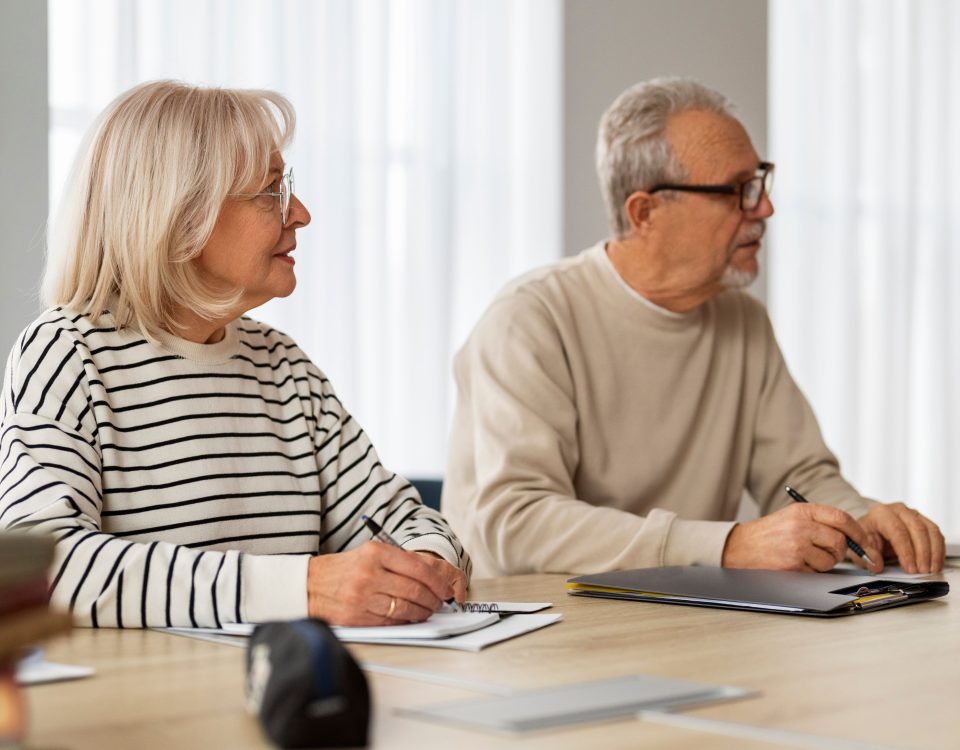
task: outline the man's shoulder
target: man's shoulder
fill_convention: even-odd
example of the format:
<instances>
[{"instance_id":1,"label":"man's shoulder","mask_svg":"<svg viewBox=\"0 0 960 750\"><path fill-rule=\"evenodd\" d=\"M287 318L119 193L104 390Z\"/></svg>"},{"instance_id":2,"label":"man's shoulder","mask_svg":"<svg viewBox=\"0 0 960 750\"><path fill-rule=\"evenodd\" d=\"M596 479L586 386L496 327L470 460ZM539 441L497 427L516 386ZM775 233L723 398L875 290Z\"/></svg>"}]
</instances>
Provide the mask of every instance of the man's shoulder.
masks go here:
<instances>
[{"instance_id":1,"label":"man's shoulder","mask_svg":"<svg viewBox=\"0 0 960 750\"><path fill-rule=\"evenodd\" d=\"M529 307L537 302L551 304L566 299L566 292L575 288L582 290L590 285L590 276L593 271L597 246L593 246L575 255L562 258L528 271L508 282L495 297L493 304L498 305Z\"/></svg>"},{"instance_id":2,"label":"man's shoulder","mask_svg":"<svg viewBox=\"0 0 960 750\"><path fill-rule=\"evenodd\" d=\"M734 317L742 319L748 323L761 323L765 325L768 318L767 309L761 300L747 291L738 289L734 289L725 291L713 298L708 302L719 317Z\"/></svg>"}]
</instances>

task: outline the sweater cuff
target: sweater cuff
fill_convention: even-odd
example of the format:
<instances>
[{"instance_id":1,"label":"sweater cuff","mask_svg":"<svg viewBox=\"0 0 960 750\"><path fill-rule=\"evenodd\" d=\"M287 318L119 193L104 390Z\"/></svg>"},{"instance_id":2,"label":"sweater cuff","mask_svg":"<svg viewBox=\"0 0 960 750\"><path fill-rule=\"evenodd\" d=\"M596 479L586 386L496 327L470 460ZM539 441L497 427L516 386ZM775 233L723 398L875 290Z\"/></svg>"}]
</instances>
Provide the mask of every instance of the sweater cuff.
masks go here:
<instances>
[{"instance_id":1,"label":"sweater cuff","mask_svg":"<svg viewBox=\"0 0 960 750\"><path fill-rule=\"evenodd\" d=\"M241 584L242 588L241 613L244 622L251 623L307 618L307 571L310 555L260 555L244 554L241 559Z\"/></svg>"},{"instance_id":2,"label":"sweater cuff","mask_svg":"<svg viewBox=\"0 0 960 750\"><path fill-rule=\"evenodd\" d=\"M720 567L727 537L735 525L735 521L726 522L694 520L687 520L673 518L663 549L662 565L696 565Z\"/></svg>"},{"instance_id":3,"label":"sweater cuff","mask_svg":"<svg viewBox=\"0 0 960 750\"><path fill-rule=\"evenodd\" d=\"M865 497L860 496L837 506L844 510L854 518L858 520L876 505L880 504L880 501Z\"/></svg>"},{"instance_id":4,"label":"sweater cuff","mask_svg":"<svg viewBox=\"0 0 960 750\"><path fill-rule=\"evenodd\" d=\"M415 537L406 542L402 545L403 549L410 551L421 551L434 553L442 558L454 567L460 569L461 565L452 543L447 537L438 533L433 534L426 534Z\"/></svg>"}]
</instances>

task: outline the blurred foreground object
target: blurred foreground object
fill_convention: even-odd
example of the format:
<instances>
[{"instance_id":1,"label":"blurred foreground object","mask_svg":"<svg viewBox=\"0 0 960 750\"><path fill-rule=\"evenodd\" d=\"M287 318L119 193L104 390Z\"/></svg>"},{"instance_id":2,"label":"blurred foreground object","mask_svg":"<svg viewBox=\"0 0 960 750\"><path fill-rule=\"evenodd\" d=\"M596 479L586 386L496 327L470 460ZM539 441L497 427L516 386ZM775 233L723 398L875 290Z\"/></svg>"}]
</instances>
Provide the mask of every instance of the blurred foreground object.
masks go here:
<instances>
[{"instance_id":1,"label":"blurred foreground object","mask_svg":"<svg viewBox=\"0 0 960 750\"><path fill-rule=\"evenodd\" d=\"M47 574L53 555L54 542L50 538L14 532L0 533L0 743L21 738L25 730L25 714L24 703L15 679L17 662L27 649L50 636L68 631L72 625L69 613L50 610Z\"/></svg>"}]
</instances>

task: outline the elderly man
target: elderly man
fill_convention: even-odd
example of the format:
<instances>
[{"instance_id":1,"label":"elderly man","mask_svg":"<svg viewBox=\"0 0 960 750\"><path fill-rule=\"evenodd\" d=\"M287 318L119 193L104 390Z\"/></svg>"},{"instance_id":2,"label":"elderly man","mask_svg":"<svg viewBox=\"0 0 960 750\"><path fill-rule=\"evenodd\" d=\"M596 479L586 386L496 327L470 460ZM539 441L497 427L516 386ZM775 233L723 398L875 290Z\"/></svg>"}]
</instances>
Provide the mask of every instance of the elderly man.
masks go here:
<instances>
[{"instance_id":1,"label":"elderly man","mask_svg":"<svg viewBox=\"0 0 960 750\"><path fill-rule=\"evenodd\" d=\"M584 573L622 568L693 564L768 569L827 570L847 555L847 536L866 550L873 573L882 569L884 555L895 555L907 572L941 570L944 557L943 537L936 525L902 503L882 504L864 498L841 476L837 462L824 443L811 408L789 374L762 304L738 289L754 280L765 222L774 212L769 196L774 165L760 160L747 133L721 95L691 80L659 79L633 86L619 97L601 119L596 162L614 238L513 282L494 300L455 359L459 394L442 510L474 558L478 575L547 571ZM734 520L745 488L760 505L761 518L738 524ZM791 484L811 501L794 504L783 490Z\"/></svg>"}]
</instances>

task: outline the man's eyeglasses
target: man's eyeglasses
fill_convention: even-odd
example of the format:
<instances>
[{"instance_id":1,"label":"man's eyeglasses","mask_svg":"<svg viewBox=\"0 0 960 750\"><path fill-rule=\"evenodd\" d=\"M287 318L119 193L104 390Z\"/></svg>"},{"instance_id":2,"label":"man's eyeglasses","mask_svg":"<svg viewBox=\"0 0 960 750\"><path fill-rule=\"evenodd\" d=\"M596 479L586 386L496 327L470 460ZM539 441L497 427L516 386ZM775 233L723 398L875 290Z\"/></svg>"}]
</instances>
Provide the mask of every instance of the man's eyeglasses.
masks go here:
<instances>
[{"instance_id":1,"label":"man's eyeglasses","mask_svg":"<svg viewBox=\"0 0 960 750\"><path fill-rule=\"evenodd\" d=\"M755 176L737 185L697 185L675 184L658 184L647 192L652 193L667 190L687 192L739 195L740 199L740 210L747 212L756 210L765 194L769 195L772 189L774 170L774 164L770 162L759 162Z\"/></svg>"},{"instance_id":2,"label":"man's eyeglasses","mask_svg":"<svg viewBox=\"0 0 960 750\"><path fill-rule=\"evenodd\" d=\"M246 194L242 193L233 195L237 197L253 197L266 196L279 198L281 220L282 226L286 225L289 213L290 200L294 192L295 186L292 166L281 178L279 182L279 189L277 192L267 191L250 194Z\"/></svg>"}]
</instances>

